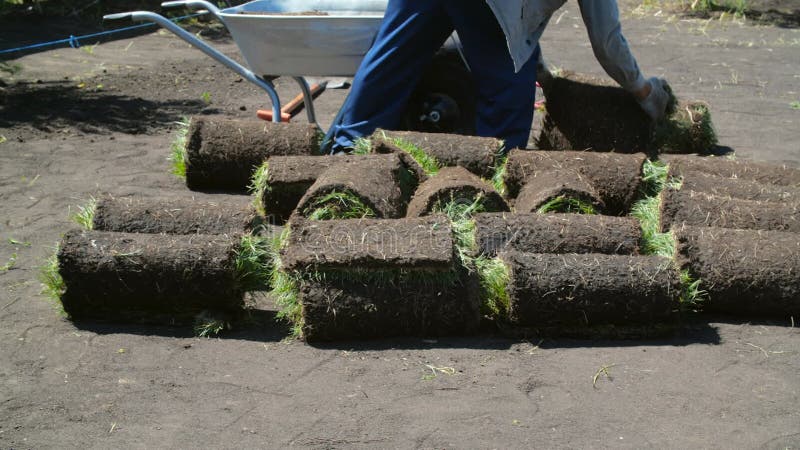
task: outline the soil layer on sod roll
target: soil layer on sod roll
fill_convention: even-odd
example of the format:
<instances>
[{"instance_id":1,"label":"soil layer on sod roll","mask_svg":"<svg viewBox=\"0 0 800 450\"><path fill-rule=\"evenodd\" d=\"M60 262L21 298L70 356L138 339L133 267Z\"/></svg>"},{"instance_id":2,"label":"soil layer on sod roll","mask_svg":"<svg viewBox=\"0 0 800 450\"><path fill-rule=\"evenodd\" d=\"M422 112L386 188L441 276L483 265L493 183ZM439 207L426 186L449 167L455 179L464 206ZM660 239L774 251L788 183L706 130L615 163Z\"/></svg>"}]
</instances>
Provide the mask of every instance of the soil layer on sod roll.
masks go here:
<instances>
[{"instance_id":1,"label":"soil layer on sod roll","mask_svg":"<svg viewBox=\"0 0 800 450\"><path fill-rule=\"evenodd\" d=\"M256 200L261 204L267 217L272 218L277 222L282 223L288 219L297 206L300 200L314 183L331 165L341 163L349 163L364 157L355 156L278 156L270 157L266 163L268 176L266 182L267 186L256 186L255 190L260 193L260 198ZM257 180L261 183L266 180Z\"/></svg>"},{"instance_id":2,"label":"soil layer on sod roll","mask_svg":"<svg viewBox=\"0 0 800 450\"><path fill-rule=\"evenodd\" d=\"M323 173L308 190L298 204L297 211L302 216L306 216L312 212L313 208L320 206L317 202L328 195L335 193L347 193L359 199L365 205L372 210L377 218L399 218L404 216L407 204L401 185L404 176L409 174L398 156L394 154L385 155L365 155L350 160L343 164L334 164ZM340 159L349 159L354 157L344 156Z\"/></svg>"},{"instance_id":3,"label":"soil layer on sod roll","mask_svg":"<svg viewBox=\"0 0 800 450\"><path fill-rule=\"evenodd\" d=\"M510 300L509 315L512 322L524 326L562 326L649 323L670 319L677 308L681 288L678 271L673 268L670 260L661 257L587 254L536 254L517 252L506 252L498 255L510 270L510 280L508 290Z\"/></svg>"},{"instance_id":4,"label":"soil layer on sod roll","mask_svg":"<svg viewBox=\"0 0 800 450\"><path fill-rule=\"evenodd\" d=\"M800 187L784 186L772 184L767 184L745 179L735 178L726 178L692 170L684 170L681 179L681 189L698 192L716 196L737 198L745 200L795 203L800 202Z\"/></svg>"},{"instance_id":5,"label":"soil layer on sod roll","mask_svg":"<svg viewBox=\"0 0 800 450\"><path fill-rule=\"evenodd\" d=\"M442 214L422 218L404 219L357 219L318 221L303 219L292 221L288 244L281 253L282 267L286 270L332 269L351 270L355 268L368 270L383 269L420 269L446 271L454 268L454 246L449 219Z\"/></svg>"},{"instance_id":6,"label":"soil layer on sod roll","mask_svg":"<svg viewBox=\"0 0 800 450\"><path fill-rule=\"evenodd\" d=\"M597 215L559 214L546 215L533 213L506 214L502 213L481 213L475 215L476 240L479 254L493 256L500 252L513 250L531 253L591 253L633 255L638 254L642 234L638 220L631 217L618 217Z\"/></svg>"},{"instance_id":7,"label":"soil layer on sod roll","mask_svg":"<svg viewBox=\"0 0 800 450\"><path fill-rule=\"evenodd\" d=\"M562 169L553 169L544 171L537 171L527 179L524 186L515 201L515 211L521 213L530 213L539 211L546 203L560 198L566 201L573 200L585 205L590 205L596 211L604 211L604 203L599 197L591 183L576 170Z\"/></svg>"},{"instance_id":8,"label":"soil layer on sod roll","mask_svg":"<svg viewBox=\"0 0 800 450\"><path fill-rule=\"evenodd\" d=\"M704 305L704 310L717 312L763 316L797 316L800 312L800 234L775 231L743 230L700 227L683 227L675 231L678 244L678 257L684 269L688 269L693 278L701 281L700 288L707 292L708 300Z\"/></svg>"},{"instance_id":9,"label":"soil layer on sod roll","mask_svg":"<svg viewBox=\"0 0 800 450\"><path fill-rule=\"evenodd\" d=\"M97 231L70 231L64 235L57 255L59 272L67 288L61 299L64 309L73 319L132 320L158 321L187 319L203 309L236 310L243 305L243 291L238 288L235 267L235 254L238 248L237 240L225 235L165 235L105 232Z\"/></svg>"},{"instance_id":10,"label":"soil layer on sod roll","mask_svg":"<svg viewBox=\"0 0 800 450\"><path fill-rule=\"evenodd\" d=\"M664 155L659 158L668 164L671 172L675 176L683 176L684 172L693 171L698 171L717 176L728 178L734 178L754 181L767 184L800 187L800 169L790 167L783 165L776 165L764 163L740 160L733 160L722 157L705 157L686 155Z\"/></svg>"},{"instance_id":11,"label":"soil layer on sod roll","mask_svg":"<svg viewBox=\"0 0 800 450\"><path fill-rule=\"evenodd\" d=\"M622 153L644 152L649 150L652 122L631 94L609 81L567 71L552 77L542 85L546 101L546 112L542 129L536 140L537 147L543 150L575 150L614 151Z\"/></svg>"},{"instance_id":12,"label":"soil layer on sod roll","mask_svg":"<svg viewBox=\"0 0 800 450\"><path fill-rule=\"evenodd\" d=\"M443 166L460 166L481 177L490 178L494 173L496 161L504 150L504 145L503 141L493 138L440 133L430 133L407 131L392 131L377 129L373 136L377 138L387 137L391 139L399 139L415 146L434 158Z\"/></svg>"},{"instance_id":13,"label":"soil layer on sod roll","mask_svg":"<svg viewBox=\"0 0 800 450\"><path fill-rule=\"evenodd\" d=\"M508 197L513 198L518 196L526 179L539 171L546 171L554 169L567 169L577 171L589 180L605 205L605 214L620 215L626 214L638 194L641 182L642 168L646 158L644 154L627 155L623 154L568 151L544 151L514 150L509 153L504 181L506 185Z\"/></svg>"},{"instance_id":14,"label":"soil layer on sod roll","mask_svg":"<svg viewBox=\"0 0 800 450\"><path fill-rule=\"evenodd\" d=\"M407 217L418 217L427 215L432 213L437 205L443 205L449 202L457 202L465 204L472 204L479 195L482 199L483 210L493 212L510 211L507 203L494 188L469 171L462 167L444 167L418 187L407 208Z\"/></svg>"},{"instance_id":15,"label":"soil layer on sod roll","mask_svg":"<svg viewBox=\"0 0 800 450\"><path fill-rule=\"evenodd\" d=\"M800 203L790 203L762 202L721 197L690 191L684 189L678 190L668 189L663 192L662 214L661 221L663 231L684 225L755 230L767 230L800 232Z\"/></svg>"},{"instance_id":16,"label":"soil layer on sod roll","mask_svg":"<svg viewBox=\"0 0 800 450\"><path fill-rule=\"evenodd\" d=\"M380 283L367 283L355 280L307 281L300 288L303 322L302 334L308 342L400 336L425 336L464 335L477 332L480 322L477 278L472 274L464 273L450 283L407 276L403 276Z\"/></svg>"},{"instance_id":17,"label":"soil layer on sod roll","mask_svg":"<svg viewBox=\"0 0 800 450\"><path fill-rule=\"evenodd\" d=\"M282 155L319 155L320 130L314 124L274 123L257 120L238 120L194 116L191 121L186 141L186 183L191 190L246 192L254 172L269 156Z\"/></svg>"},{"instance_id":18,"label":"soil layer on sod roll","mask_svg":"<svg viewBox=\"0 0 800 450\"><path fill-rule=\"evenodd\" d=\"M235 195L199 195L182 198L153 198L104 196L97 201L93 221L93 229L99 231L109 231L135 233L205 234L249 233L263 221L257 214L249 197Z\"/></svg>"}]
</instances>

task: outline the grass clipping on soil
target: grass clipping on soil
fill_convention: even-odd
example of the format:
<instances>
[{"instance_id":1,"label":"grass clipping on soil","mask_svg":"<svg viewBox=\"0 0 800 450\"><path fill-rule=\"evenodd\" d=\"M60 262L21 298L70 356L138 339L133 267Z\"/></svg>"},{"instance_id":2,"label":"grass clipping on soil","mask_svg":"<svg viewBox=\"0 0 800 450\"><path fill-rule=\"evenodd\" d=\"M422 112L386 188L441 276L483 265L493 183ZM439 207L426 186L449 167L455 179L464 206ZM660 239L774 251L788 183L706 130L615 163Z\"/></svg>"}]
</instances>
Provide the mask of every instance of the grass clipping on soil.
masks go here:
<instances>
[{"instance_id":1,"label":"grass clipping on soil","mask_svg":"<svg viewBox=\"0 0 800 450\"><path fill-rule=\"evenodd\" d=\"M170 154L169 158L171 165L171 173L183 179L186 179L186 143L189 127L189 117L183 117L180 121L176 122L178 129L175 137L170 146Z\"/></svg>"},{"instance_id":2,"label":"grass clipping on soil","mask_svg":"<svg viewBox=\"0 0 800 450\"><path fill-rule=\"evenodd\" d=\"M501 196L505 197L507 193L507 189L505 181L505 176L506 176L508 157L506 153L502 155L497 157L495 167L494 173L491 179L491 183L494 188Z\"/></svg>"},{"instance_id":3,"label":"grass clipping on soil","mask_svg":"<svg viewBox=\"0 0 800 450\"><path fill-rule=\"evenodd\" d=\"M267 213L264 208L264 196L271 191L269 169L269 162L267 161L256 169L251 180L251 184L248 186L248 190L253 197L253 205L258 214L263 217L266 217Z\"/></svg>"},{"instance_id":4,"label":"grass clipping on soil","mask_svg":"<svg viewBox=\"0 0 800 450\"><path fill-rule=\"evenodd\" d=\"M61 302L61 297L66 290L64 281L59 272L58 254L61 247L57 243L52 252L40 267L39 280L42 285L41 293L48 298L60 315L66 317L67 315Z\"/></svg>"},{"instance_id":5,"label":"grass clipping on soil","mask_svg":"<svg viewBox=\"0 0 800 450\"><path fill-rule=\"evenodd\" d=\"M457 201L441 202L434 206L433 212L445 214L449 218L454 235L454 242L459 262L469 272L476 272L480 288L481 312L485 316L496 319L501 319L506 317L509 305L509 296L507 289L510 278L509 269L500 258L491 258L483 256L477 256L476 225L473 217L475 213L485 212L483 195L479 195L471 204Z\"/></svg>"},{"instance_id":6,"label":"grass clipping on soil","mask_svg":"<svg viewBox=\"0 0 800 450\"><path fill-rule=\"evenodd\" d=\"M69 216L70 220L86 230L92 230L97 204L97 200L93 197L92 197L83 205L78 205L73 213L70 209Z\"/></svg>"},{"instance_id":7,"label":"grass clipping on soil","mask_svg":"<svg viewBox=\"0 0 800 450\"><path fill-rule=\"evenodd\" d=\"M269 253L270 270L269 275L271 286L271 295L279 309L277 319L287 321L291 326L291 336L295 338L301 338L303 325L302 306L300 302L300 287L302 280L301 274L297 272L284 270L281 259L281 250L289 243L290 228L286 227L281 233L270 240L268 249Z\"/></svg>"},{"instance_id":8,"label":"grass clipping on soil","mask_svg":"<svg viewBox=\"0 0 800 450\"><path fill-rule=\"evenodd\" d=\"M400 138L390 138L384 132L383 138L388 140L410 156L417 162L426 174L430 176L434 175L442 168L442 164L434 157L430 155L420 148L415 145Z\"/></svg>"},{"instance_id":9,"label":"grass clipping on soil","mask_svg":"<svg viewBox=\"0 0 800 450\"><path fill-rule=\"evenodd\" d=\"M631 215L639 220L642 232L642 241L641 245L642 253L646 255L655 255L668 258L674 262L676 255L676 243L673 233L669 231L665 233L661 232L660 215L660 210L662 199L662 191L666 188L680 188L680 180L668 179L668 166L662 162L647 160L643 167L643 185L642 189L643 197L632 206ZM696 310L704 299L705 292L701 288L701 280L693 278L688 270L681 270L680 275L682 291L679 301L683 310Z\"/></svg>"}]
</instances>

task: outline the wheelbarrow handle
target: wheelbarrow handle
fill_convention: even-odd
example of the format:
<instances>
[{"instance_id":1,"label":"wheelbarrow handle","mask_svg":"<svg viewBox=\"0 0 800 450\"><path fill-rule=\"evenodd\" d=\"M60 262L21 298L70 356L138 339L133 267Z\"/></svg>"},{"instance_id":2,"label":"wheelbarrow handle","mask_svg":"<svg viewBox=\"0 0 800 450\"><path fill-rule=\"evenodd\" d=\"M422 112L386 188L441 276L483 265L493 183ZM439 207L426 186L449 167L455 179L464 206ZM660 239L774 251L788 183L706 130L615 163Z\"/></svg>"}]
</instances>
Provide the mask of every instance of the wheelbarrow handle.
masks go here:
<instances>
[{"instance_id":1,"label":"wheelbarrow handle","mask_svg":"<svg viewBox=\"0 0 800 450\"><path fill-rule=\"evenodd\" d=\"M104 16L104 20L112 20L129 18L134 21L143 21L156 23L166 29L215 60L232 70L243 78L264 90L268 95L272 103L273 115L273 122L280 122L280 101L272 83L257 76L251 71L237 62L214 48L191 33L188 32L167 18L156 13L145 11L135 11L126 13L112 14Z\"/></svg>"},{"instance_id":2,"label":"wheelbarrow handle","mask_svg":"<svg viewBox=\"0 0 800 450\"><path fill-rule=\"evenodd\" d=\"M213 4L204 0L176 0L174 1L169 1L161 3L162 8L170 8L182 6L187 8L196 10L201 9L206 9L216 18L221 21L221 11Z\"/></svg>"}]
</instances>

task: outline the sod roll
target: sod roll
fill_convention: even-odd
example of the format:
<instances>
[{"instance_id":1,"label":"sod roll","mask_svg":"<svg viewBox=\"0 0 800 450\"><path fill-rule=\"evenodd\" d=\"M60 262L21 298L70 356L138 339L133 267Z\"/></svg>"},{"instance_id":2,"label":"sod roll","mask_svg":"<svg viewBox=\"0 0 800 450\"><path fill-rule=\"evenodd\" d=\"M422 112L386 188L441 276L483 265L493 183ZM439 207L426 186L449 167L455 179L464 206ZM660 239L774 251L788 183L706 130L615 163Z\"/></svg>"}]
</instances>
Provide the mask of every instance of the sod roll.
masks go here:
<instances>
[{"instance_id":1,"label":"sod roll","mask_svg":"<svg viewBox=\"0 0 800 450\"><path fill-rule=\"evenodd\" d=\"M494 256L498 253L512 250L531 253L594 253L628 255L638 254L641 231L638 220L631 217L617 217L597 215L545 215L532 213L524 214L485 213L475 215L476 242L481 255Z\"/></svg>"},{"instance_id":2,"label":"sod roll","mask_svg":"<svg viewBox=\"0 0 800 450\"><path fill-rule=\"evenodd\" d=\"M324 157L314 156L274 156L269 158L262 168L266 174L264 178L255 179L253 183L260 183L260 186L255 186L256 200L263 208L265 216L279 223L283 223L289 218L303 196L322 173L334 164L358 160L361 156L328 156Z\"/></svg>"},{"instance_id":3,"label":"sod roll","mask_svg":"<svg viewBox=\"0 0 800 450\"><path fill-rule=\"evenodd\" d=\"M235 264L235 254L238 249L237 241L226 235L162 235L87 231L70 231L63 236L57 256L59 272L67 288L61 299L64 309L73 319L168 321L187 319L203 309L234 310L243 306L243 291L238 287Z\"/></svg>"},{"instance_id":4,"label":"sod roll","mask_svg":"<svg viewBox=\"0 0 800 450\"><path fill-rule=\"evenodd\" d=\"M93 222L93 230L135 233L204 234L248 233L264 222L256 213L249 197L237 195L215 195L195 194L197 195L165 198L117 197L109 195L103 196L97 201Z\"/></svg>"},{"instance_id":5,"label":"sod roll","mask_svg":"<svg viewBox=\"0 0 800 450\"><path fill-rule=\"evenodd\" d=\"M509 153L504 180L509 198L517 198L526 180L537 172L558 169L575 170L590 182L605 205L605 213L612 215L626 214L638 194L641 182L642 168L646 158L644 154L627 155L623 154L567 151L560 152L515 150Z\"/></svg>"},{"instance_id":6,"label":"sod roll","mask_svg":"<svg viewBox=\"0 0 800 450\"><path fill-rule=\"evenodd\" d=\"M678 300L681 289L679 275L668 259L652 256L637 256L582 254L532 254L511 251L498 255L510 270L508 293L510 299L509 316L512 323L528 326L590 326L604 324L622 325L663 321L670 319L678 306Z\"/></svg>"},{"instance_id":7,"label":"sod roll","mask_svg":"<svg viewBox=\"0 0 800 450\"><path fill-rule=\"evenodd\" d=\"M307 341L319 341L372 338L398 336L426 336L463 335L477 332L480 322L478 287L474 274L464 273L449 282L439 279L416 275L399 275L381 282L364 282L356 280L327 280L303 282L300 292L303 322L302 333Z\"/></svg>"},{"instance_id":8,"label":"sod roll","mask_svg":"<svg viewBox=\"0 0 800 450\"><path fill-rule=\"evenodd\" d=\"M771 164L741 160L733 160L723 157L705 157L685 155L664 155L659 158L668 164L673 176L683 176L686 171L698 171L721 177L749 180L767 184L800 187L800 169L789 167L785 165Z\"/></svg>"},{"instance_id":9,"label":"sod roll","mask_svg":"<svg viewBox=\"0 0 800 450\"><path fill-rule=\"evenodd\" d=\"M494 172L498 157L502 155L505 150L503 141L493 138L440 133L430 133L407 131L388 131L379 129L373 134L374 138L387 138L396 143L399 141L413 145L434 158L443 166L460 166L481 177L490 178Z\"/></svg>"},{"instance_id":10,"label":"sod roll","mask_svg":"<svg viewBox=\"0 0 800 450\"><path fill-rule=\"evenodd\" d=\"M800 202L800 187L784 186L772 184L767 184L751 180L736 178L727 178L714 175L695 170L684 170L681 179L681 189L698 192L721 197L730 197L745 200L795 203Z\"/></svg>"},{"instance_id":11,"label":"sod roll","mask_svg":"<svg viewBox=\"0 0 800 450\"><path fill-rule=\"evenodd\" d=\"M668 189L663 192L662 212L661 222L663 231L684 225L742 229L800 232L800 203L790 203L763 202L714 196L683 189L679 190Z\"/></svg>"},{"instance_id":12,"label":"sod roll","mask_svg":"<svg viewBox=\"0 0 800 450\"><path fill-rule=\"evenodd\" d=\"M704 310L726 313L764 316L797 317L800 312L800 234L775 231L762 231L696 227L687 227L676 230L680 260L684 268L688 269L693 278L700 281L700 289L705 290L708 300L704 305Z\"/></svg>"},{"instance_id":13,"label":"sod roll","mask_svg":"<svg viewBox=\"0 0 800 450\"><path fill-rule=\"evenodd\" d=\"M401 184L405 182L413 183L413 181L403 177L409 173L396 154L367 155L331 166L317 179L299 202L297 210L300 215L307 217L314 217L314 211L324 208L335 210L332 218L348 218L352 211L348 210L349 206L344 202L356 201L370 210L371 214L356 213L359 217L372 216L379 218L399 218L404 216L407 204ZM343 160L354 157L339 157ZM345 195L348 199L343 199L340 195Z\"/></svg>"},{"instance_id":14,"label":"sod roll","mask_svg":"<svg viewBox=\"0 0 800 450\"><path fill-rule=\"evenodd\" d=\"M408 206L407 217L421 217L432 213L438 208L449 202L455 202L467 205L472 204L477 198L481 198L482 210L492 212L509 211L509 207L505 201L494 188L472 173L461 167L445 167L418 187Z\"/></svg>"},{"instance_id":15,"label":"sod roll","mask_svg":"<svg viewBox=\"0 0 800 450\"><path fill-rule=\"evenodd\" d=\"M576 170L564 169L553 169L544 171L537 171L526 180L524 185L514 204L515 211L519 213L530 213L539 211L547 205L548 210L559 212L576 212L603 211L605 206L591 183Z\"/></svg>"},{"instance_id":16,"label":"sod roll","mask_svg":"<svg viewBox=\"0 0 800 450\"><path fill-rule=\"evenodd\" d=\"M256 120L238 120L195 116L191 120L185 146L186 178L187 186L193 190L201 190L246 192L254 172L268 157L278 155L319 155L320 130L314 124L286 123L274 123Z\"/></svg>"},{"instance_id":17,"label":"sod roll","mask_svg":"<svg viewBox=\"0 0 800 450\"><path fill-rule=\"evenodd\" d=\"M322 221L302 220L293 221L288 243L280 255L284 270L329 270L334 269L344 271L359 269L368 270L396 270L423 269L431 271L448 271L454 268L454 247L450 223L447 217L442 215L435 215L422 218L404 219L359 219Z\"/></svg>"},{"instance_id":18,"label":"sod roll","mask_svg":"<svg viewBox=\"0 0 800 450\"><path fill-rule=\"evenodd\" d=\"M647 152L689 153L708 152L717 142L707 104L700 102L680 102L675 105L664 120L654 123L641 108L632 95L611 81L572 72L564 71L561 75L546 79L542 84L547 103L542 129L536 139L537 148L545 150L573 150L612 151L622 153Z\"/></svg>"},{"instance_id":19,"label":"sod roll","mask_svg":"<svg viewBox=\"0 0 800 450\"><path fill-rule=\"evenodd\" d=\"M651 121L638 104L632 95L608 81L572 72L565 71L559 76L554 76L542 85L546 103L546 111L541 131L536 140L537 147L544 150L575 150L612 151L627 153L648 151Z\"/></svg>"}]
</instances>

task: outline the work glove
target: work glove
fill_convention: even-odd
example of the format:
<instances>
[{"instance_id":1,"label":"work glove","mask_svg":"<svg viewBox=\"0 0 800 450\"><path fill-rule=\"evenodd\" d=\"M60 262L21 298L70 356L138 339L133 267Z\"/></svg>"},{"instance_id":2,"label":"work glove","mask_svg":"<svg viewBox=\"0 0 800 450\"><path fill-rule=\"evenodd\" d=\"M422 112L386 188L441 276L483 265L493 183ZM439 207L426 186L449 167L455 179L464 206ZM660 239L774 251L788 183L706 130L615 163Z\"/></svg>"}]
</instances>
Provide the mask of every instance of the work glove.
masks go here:
<instances>
[{"instance_id":1,"label":"work glove","mask_svg":"<svg viewBox=\"0 0 800 450\"><path fill-rule=\"evenodd\" d=\"M667 109L671 99L669 88L665 80L656 77L652 77L647 80L651 87L651 90L648 96L642 100L637 100L641 107L654 122L662 119L666 116Z\"/></svg>"}]
</instances>

